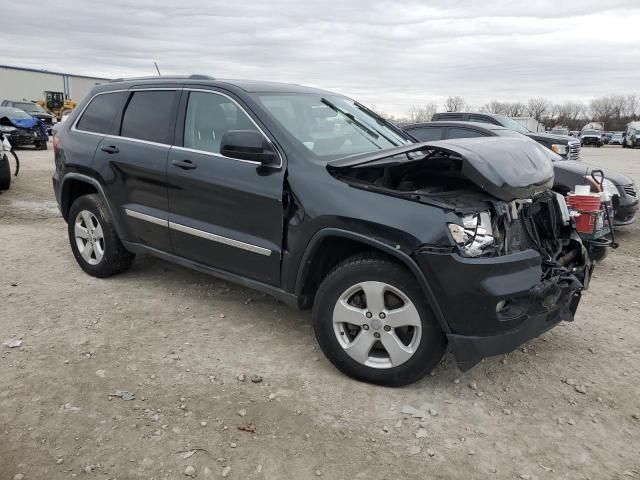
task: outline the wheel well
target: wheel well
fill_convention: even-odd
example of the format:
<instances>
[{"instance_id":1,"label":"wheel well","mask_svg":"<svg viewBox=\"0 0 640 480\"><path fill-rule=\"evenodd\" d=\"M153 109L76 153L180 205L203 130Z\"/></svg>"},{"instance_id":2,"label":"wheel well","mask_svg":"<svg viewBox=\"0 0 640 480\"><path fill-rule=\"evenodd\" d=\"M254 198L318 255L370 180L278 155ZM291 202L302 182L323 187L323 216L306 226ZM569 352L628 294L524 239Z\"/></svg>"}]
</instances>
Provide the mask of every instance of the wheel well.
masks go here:
<instances>
[{"instance_id":1,"label":"wheel well","mask_svg":"<svg viewBox=\"0 0 640 480\"><path fill-rule=\"evenodd\" d=\"M67 219L68 212L71 206L76 199L82 196L98 192L95 186L87 182L76 179L70 179L65 181L61 197L61 209L63 217Z\"/></svg>"},{"instance_id":2,"label":"wheel well","mask_svg":"<svg viewBox=\"0 0 640 480\"><path fill-rule=\"evenodd\" d=\"M314 296L320 284L329 272L337 265L344 260L357 254L368 253L374 254L386 259L400 263L396 258L366 243L345 237L333 236L321 240L319 244L314 247L314 252L306 262L299 293L300 295L302 308L310 308L313 303Z\"/></svg>"}]
</instances>

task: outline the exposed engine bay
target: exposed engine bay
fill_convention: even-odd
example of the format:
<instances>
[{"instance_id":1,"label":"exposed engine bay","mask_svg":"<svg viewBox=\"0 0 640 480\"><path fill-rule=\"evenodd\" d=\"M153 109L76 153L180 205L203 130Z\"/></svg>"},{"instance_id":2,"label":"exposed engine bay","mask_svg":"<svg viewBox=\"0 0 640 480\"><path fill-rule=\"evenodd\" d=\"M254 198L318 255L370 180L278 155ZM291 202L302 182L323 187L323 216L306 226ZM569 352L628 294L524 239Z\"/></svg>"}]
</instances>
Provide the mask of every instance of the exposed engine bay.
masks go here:
<instances>
[{"instance_id":1,"label":"exposed engine bay","mask_svg":"<svg viewBox=\"0 0 640 480\"><path fill-rule=\"evenodd\" d=\"M564 197L548 189L548 182L536 182L527 189L505 186L505 192L500 192L501 199L490 193L497 191L495 183L489 188L489 179L474 172L470 176L468 158L450 150L432 149L425 152L411 152L407 154L377 159L360 164L327 168L333 175L355 187L376 191L436 206L456 214L460 221L448 223L448 229L460 255L474 258L503 256L529 249L536 250L541 255L544 275L542 280L560 276L568 283L583 286L588 258L579 236L574 231ZM519 198L512 195L528 193Z\"/></svg>"}]
</instances>

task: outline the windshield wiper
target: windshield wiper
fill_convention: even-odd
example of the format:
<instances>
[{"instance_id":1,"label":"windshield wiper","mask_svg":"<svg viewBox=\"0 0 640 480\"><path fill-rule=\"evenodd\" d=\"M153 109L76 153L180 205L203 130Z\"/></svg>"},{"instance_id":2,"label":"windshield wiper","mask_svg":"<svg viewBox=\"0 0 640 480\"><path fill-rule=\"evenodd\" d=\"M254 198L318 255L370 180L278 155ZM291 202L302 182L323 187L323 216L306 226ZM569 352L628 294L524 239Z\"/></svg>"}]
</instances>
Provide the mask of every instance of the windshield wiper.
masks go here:
<instances>
[{"instance_id":1,"label":"windshield wiper","mask_svg":"<svg viewBox=\"0 0 640 480\"><path fill-rule=\"evenodd\" d=\"M361 104L357 102L354 102L354 105L360 110L364 112L375 119L379 125L384 126L391 129L404 138L407 139L406 133L380 115ZM395 146L400 145L386 136L380 131L376 130L378 133Z\"/></svg>"},{"instance_id":2,"label":"windshield wiper","mask_svg":"<svg viewBox=\"0 0 640 480\"><path fill-rule=\"evenodd\" d=\"M365 132L370 136L377 140L380 136L378 133L357 119L356 119L354 115L341 109L325 98L321 98L321 103L322 103L337 113L342 115L347 118L350 122L358 127Z\"/></svg>"}]
</instances>

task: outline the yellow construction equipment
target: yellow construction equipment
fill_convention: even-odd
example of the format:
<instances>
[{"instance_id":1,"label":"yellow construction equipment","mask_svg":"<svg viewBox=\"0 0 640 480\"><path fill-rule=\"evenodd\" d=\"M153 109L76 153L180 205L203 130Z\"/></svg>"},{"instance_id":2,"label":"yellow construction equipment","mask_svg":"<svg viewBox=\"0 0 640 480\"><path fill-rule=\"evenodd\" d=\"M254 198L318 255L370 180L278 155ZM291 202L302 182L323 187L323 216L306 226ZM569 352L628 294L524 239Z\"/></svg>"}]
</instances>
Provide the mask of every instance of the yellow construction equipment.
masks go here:
<instances>
[{"instance_id":1,"label":"yellow construction equipment","mask_svg":"<svg viewBox=\"0 0 640 480\"><path fill-rule=\"evenodd\" d=\"M53 115L55 115L59 122L64 113L73 109L77 106L77 102L73 100L65 98L64 92L44 91L44 100L37 101L36 103Z\"/></svg>"}]
</instances>

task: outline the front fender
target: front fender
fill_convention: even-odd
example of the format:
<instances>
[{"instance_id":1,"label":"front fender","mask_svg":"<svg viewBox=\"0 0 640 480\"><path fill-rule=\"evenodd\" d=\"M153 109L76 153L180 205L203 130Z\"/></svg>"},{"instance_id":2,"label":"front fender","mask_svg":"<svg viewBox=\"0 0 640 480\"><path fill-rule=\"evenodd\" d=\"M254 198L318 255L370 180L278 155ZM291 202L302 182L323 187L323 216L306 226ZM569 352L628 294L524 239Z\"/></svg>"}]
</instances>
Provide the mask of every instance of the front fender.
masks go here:
<instances>
[{"instance_id":1,"label":"front fender","mask_svg":"<svg viewBox=\"0 0 640 480\"><path fill-rule=\"evenodd\" d=\"M297 296L301 296L304 280L308 274L311 267L311 260L317 252L322 241L330 237L338 237L350 239L370 246L397 259L411 271L418 281L425 296L441 327L445 333L450 333L450 328L443 315L438 302L424 274L412 257L396 246L375 238L351 231L334 228L323 228L314 234L303 253L296 277L295 292Z\"/></svg>"}]
</instances>

